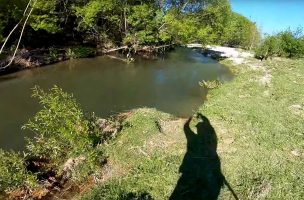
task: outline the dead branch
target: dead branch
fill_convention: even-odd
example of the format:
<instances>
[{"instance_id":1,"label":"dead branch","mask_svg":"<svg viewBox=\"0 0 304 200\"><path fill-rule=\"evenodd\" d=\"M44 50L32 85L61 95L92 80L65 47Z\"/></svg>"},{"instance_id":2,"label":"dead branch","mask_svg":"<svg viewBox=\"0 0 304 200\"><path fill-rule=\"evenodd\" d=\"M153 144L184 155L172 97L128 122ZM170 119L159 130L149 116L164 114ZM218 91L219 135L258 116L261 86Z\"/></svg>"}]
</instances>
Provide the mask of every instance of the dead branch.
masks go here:
<instances>
[{"instance_id":1,"label":"dead branch","mask_svg":"<svg viewBox=\"0 0 304 200\"><path fill-rule=\"evenodd\" d=\"M124 49L128 49L128 46L121 46L123 47L119 47L107 50L103 51L104 55L105 54L116 51Z\"/></svg>"},{"instance_id":2,"label":"dead branch","mask_svg":"<svg viewBox=\"0 0 304 200\"><path fill-rule=\"evenodd\" d=\"M18 49L20 45L21 40L24 32L25 27L30 16L32 12L37 1L34 1L34 2L30 10L28 15L27 16L22 28L22 31L21 31L19 39L13 55L10 61L6 66L0 68L4 69L10 66L12 63L16 55ZM30 0L29 4L32 1Z\"/></svg>"},{"instance_id":3,"label":"dead branch","mask_svg":"<svg viewBox=\"0 0 304 200\"><path fill-rule=\"evenodd\" d=\"M0 52L0 56L6 44L13 33L23 20L25 16L32 1L33 0L29 0L29 1L23 14L23 16L20 20L10 32L8 36L6 38L2 46Z\"/></svg>"}]
</instances>

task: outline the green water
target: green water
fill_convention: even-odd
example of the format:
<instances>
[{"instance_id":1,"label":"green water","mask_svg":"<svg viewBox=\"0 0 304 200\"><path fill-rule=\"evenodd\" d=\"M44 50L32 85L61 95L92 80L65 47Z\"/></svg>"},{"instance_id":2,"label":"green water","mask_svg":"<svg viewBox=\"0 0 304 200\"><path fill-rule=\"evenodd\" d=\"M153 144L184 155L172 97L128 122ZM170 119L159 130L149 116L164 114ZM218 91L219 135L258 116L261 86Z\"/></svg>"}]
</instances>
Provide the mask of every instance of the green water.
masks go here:
<instances>
[{"instance_id":1,"label":"green water","mask_svg":"<svg viewBox=\"0 0 304 200\"><path fill-rule=\"evenodd\" d=\"M232 74L226 67L209 58L205 57L194 50L182 48L179 48L168 53L163 57L156 60L148 60L139 58L133 63L129 64L107 57L99 57L87 59L74 60L40 68L24 71L0 77L0 148L20 150L24 148L24 136L27 134L21 131L21 126L41 108L36 100L31 98L31 89L34 85L38 85L47 90L55 84L63 88L66 92L72 92L85 111L94 112L99 116L104 117L120 112L139 107L152 107L182 117L189 117L202 104L206 97L207 90L199 86L199 81L204 80L213 80L218 79L224 81L228 81L232 79Z\"/></svg>"}]
</instances>

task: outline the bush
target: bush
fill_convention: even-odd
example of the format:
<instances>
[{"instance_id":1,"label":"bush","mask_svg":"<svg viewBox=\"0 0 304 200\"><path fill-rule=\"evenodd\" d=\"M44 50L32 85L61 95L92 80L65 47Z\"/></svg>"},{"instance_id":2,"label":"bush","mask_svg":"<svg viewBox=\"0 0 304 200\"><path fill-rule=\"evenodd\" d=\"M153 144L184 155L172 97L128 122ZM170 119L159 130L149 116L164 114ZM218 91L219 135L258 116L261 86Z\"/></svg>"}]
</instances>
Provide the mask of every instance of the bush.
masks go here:
<instances>
[{"instance_id":1,"label":"bush","mask_svg":"<svg viewBox=\"0 0 304 200\"><path fill-rule=\"evenodd\" d=\"M49 59L52 61L56 61L58 58L59 54L59 50L53 47L52 47L50 48L49 49Z\"/></svg>"},{"instance_id":2,"label":"bush","mask_svg":"<svg viewBox=\"0 0 304 200\"><path fill-rule=\"evenodd\" d=\"M66 170L68 164L68 160L79 163L73 171L70 177L75 180L80 180L92 173L104 162L106 158L102 148L98 139L101 138L98 131L91 129L91 123L80 108L73 96L62 91L59 87L55 86L48 93L36 86L33 90L33 97L37 97L43 109L36 114L34 118L29 121L23 128L31 130L35 133L35 139L28 139L26 147L29 152L30 157L35 157L46 159L51 163L53 169L57 174L61 174L63 170Z\"/></svg>"},{"instance_id":3,"label":"bush","mask_svg":"<svg viewBox=\"0 0 304 200\"><path fill-rule=\"evenodd\" d=\"M282 50L280 38L275 36L270 36L266 37L262 44L258 47L256 48L255 53L255 57L262 60L265 59L269 58L267 57L272 57L276 55L280 55L282 54Z\"/></svg>"},{"instance_id":4,"label":"bush","mask_svg":"<svg viewBox=\"0 0 304 200\"><path fill-rule=\"evenodd\" d=\"M254 47L259 43L260 39L260 34L255 23L251 22L250 20L243 16L233 12L227 24L224 29L223 35L221 39L221 44L224 45L235 47L241 47L246 49L250 49Z\"/></svg>"},{"instance_id":5,"label":"bush","mask_svg":"<svg viewBox=\"0 0 304 200\"><path fill-rule=\"evenodd\" d=\"M294 33L290 31L284 31L279 34L278 37L280 37L281 41L281 45L284 52L285 56L290 58L295 57L300 57L304 55L303 48L302 38L298 38L297 35L297 33Z\"/></svg>"},{"instance_id":6,"label":"bush","mask_svg":"<svg viewBox=\"0 0 304 200\"><path fill-rule=\"evenodd\" d=\"M26 170L26 168L23 157L20 155L16 153L11 152L11 153L0 150L0 193L4 192L8 192L18 188L31 188L37 186L36 177L36 176Z\"/></svg>"},{"instance_id":7,"label":"bush","mask_svg":"<svg viewBox=\"0 0 304 200\"><path fill-rule=\"evenodd\" d=\"M69 180L80 182L86 180L89 175L100 174L101 167L106 161L106 156L102 145L116 134L118 125L111 121L103 119L98 120L94 115L86 116L82 111L72 95L65 93L59 87L55 86L47 93L38 87L33 88L33 97L37 98L43 107L23 128L33 131L35 136L34 138L27 138L27 142L26 147L27 151L24 157L17 153L0 151L0 195L4 192L11 192L20 188L20 195L31 193L35 188L42 189L45 187L44 182L48 182L49 176L56 179L60 183L64 183Z\"/></svg>"},{"instance_id":8,"label":"bush","mask_svg":"<svg viewBox=\"0 0 304 200\"><path fill-rule=\"evenodd\" d=\"M261 59L266 59L269 57L276 56L292 58L294 57L298 58L304 56L304 36L302 36L301 31L293 32L292 33L289 29L288 31L280 32L279 34L271 36L267 36L261 44L256 48L255 53L255 57Z\"/></svg>"}]
</instances>

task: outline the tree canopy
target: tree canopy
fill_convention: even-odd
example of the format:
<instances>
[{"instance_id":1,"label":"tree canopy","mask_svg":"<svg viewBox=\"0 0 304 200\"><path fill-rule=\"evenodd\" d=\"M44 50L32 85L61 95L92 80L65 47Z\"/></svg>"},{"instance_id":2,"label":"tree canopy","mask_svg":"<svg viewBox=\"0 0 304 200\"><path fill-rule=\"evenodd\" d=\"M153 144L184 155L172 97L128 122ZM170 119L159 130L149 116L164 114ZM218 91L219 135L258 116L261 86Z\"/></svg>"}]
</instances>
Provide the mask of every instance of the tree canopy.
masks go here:
<instances>
[{"instance_id":1,"label":"tree canopy","mask_svg":"<svg viewBox=\"0 0 304 200\"><path fill-rule=\"evenodd\" d=\"M46 38L56 38L53 40L45 39L44 45L49 45L48 43L56 44L68 41L106 46L129 45L140 45L163 44L173 43L180 44L195 42L206 44L221 44L246 48L251 48L259 39L259 33L255 24L243 16L237 14L232 11L228 0L159 0L157 1L147 0L64 0L60 1L48 0L32 0L32 5L34 9L27 26L26 39L22 45L33 45L35 40ZM0 42L6 37L13 26L21 19L28 0L0 0L1 7L0 10ZM60 37L52 37L55 35L60 35Z\"/></svg>"}]
</instances>

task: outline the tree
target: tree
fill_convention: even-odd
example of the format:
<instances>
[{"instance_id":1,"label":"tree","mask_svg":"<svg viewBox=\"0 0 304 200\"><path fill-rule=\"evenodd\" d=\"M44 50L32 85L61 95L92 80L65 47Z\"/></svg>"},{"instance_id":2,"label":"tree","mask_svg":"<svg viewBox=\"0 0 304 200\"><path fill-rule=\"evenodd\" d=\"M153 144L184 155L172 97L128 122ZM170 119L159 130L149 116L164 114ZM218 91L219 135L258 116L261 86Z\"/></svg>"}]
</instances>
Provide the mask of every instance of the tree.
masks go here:
<instances>
[{"instance_id":1,"label":"tree","mask_svg":"<svg viewBox=\"0 0 304 200\"><path fill-rule=\"evenodd\" d=\"M230 18L229 21L224 29L224 33L222 39L222 44L234 47L243 47L247 49L251 49L252 48L259 43L260 37L260 35L255 24L245 17L241 15L236 13L232 13Z\"/></svg>"},{"instance_id":2,"label":"tree","mask_svg":"<svg viewBox=\"0 0 304 200\"><path fill-rule=\"evenodd\" d=\"M204 44L221 44L246 48L251 48L259 39L259 33L254 23L239 14L233 13L228 0L160 0L156 1L150 0L64 0L57 1L51 0L0 0L1 4L6 5L0 8L0 42L13 29L15 25L21 23L27 27L25 38L21 44L26 47L44 47L49 48L53 46L68 46L72 43L80 46L85 45L104 49L114 46L128 45L133 47L143 45L160 45L172 43L181 44L196 42ZM19 40L18 34L13 34L10 41ZM23 13L28 2L30 2L30 9ZM26 16L29 16L28 23L24 23ZM16 30L20 31L18 27L16 25ZM32 10L30 16L27 14Z\"/></svg>"}]
</instances>

